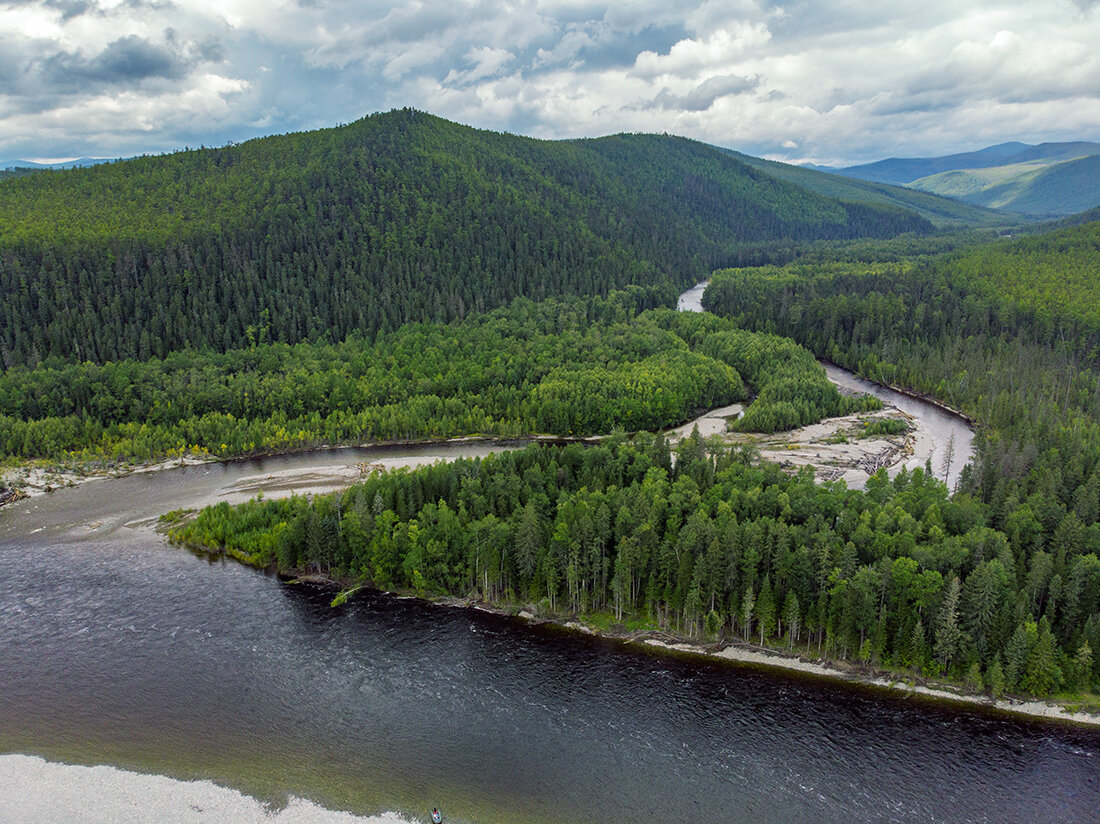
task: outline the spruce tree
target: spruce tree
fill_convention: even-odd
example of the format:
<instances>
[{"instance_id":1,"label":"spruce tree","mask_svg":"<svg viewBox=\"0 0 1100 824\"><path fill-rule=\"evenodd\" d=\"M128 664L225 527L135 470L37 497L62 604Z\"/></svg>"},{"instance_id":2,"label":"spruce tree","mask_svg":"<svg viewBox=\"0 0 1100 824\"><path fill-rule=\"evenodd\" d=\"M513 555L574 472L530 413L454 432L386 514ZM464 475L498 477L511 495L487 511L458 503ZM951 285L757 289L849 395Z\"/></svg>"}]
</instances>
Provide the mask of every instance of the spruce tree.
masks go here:
<instances>
[{"instance_id":1,"label":"spruce tree","mask_svg":"<svg viewBox=\"0 0 1100 824\"><path fill-rule=\"evenodd\" d=\"M995 699L1001 697L1005 690L1005 678L1000 658L998 655L994 660L988 669L986 675L986 684L989 689L991 694Z\"/></svg>"},{"instance_id":2,"label":"spruce tree","mask_svg":"<svg viewBox=\"0 0 1100 824\"><path fill-rule=\"evenodd\" d=\"M1058 687L1064 677L1057 662L1058 652L1057 645L1051 630L1049 621L1044 617L1039 623L1038 638L1031 650L1026 663L1022 683L1023 690L1040 697L1045 697Z\"/></svg>"},{"instance_id":3,"label":"spruce tree","mask_svg":"<svg viewBox=\"0 0 1100 824\"><path fill-rule=\"evenodd\" d=\"M755 612L760 632L760 642L763 646L765 637L773 632L775 628L776 612L773 592L771 586L769 573L764 579L759 596L756 601Z\"/></svg>"},{"instance_id":4,"label":"spruce tree","mask_svg":"<svg viewBox=\"0 0 1100 824\"><path fill-rule=\"evenodd\" d=\"M1093 652L1088 640L1084 640L1078 649L1073 661L1073 675L1074 687L1079 690L1087 690L1091 687L1093 664Z\"/></svg>"},{"instance_id":5,"label":"spruce tree","mask_svg":"<svg viewBox=\"0 0 1100 824\"><path fill-rule=\"evenodd\" d=\"M934 653L944 671L947 671L957 649L961 635L958 623L958 606L960 591L960 585L958 577L952 577L948 584L935 624L935 640Z\"/></svg>"},{"instance_id":6,"label":"spruce tree","mask_svg":"<svg viewBox=\"0 0 1100 824\"><path fill-rule=\"evenodd\" d=\"M750 584L746 590L741 603L740 613L742 622L743 635L746 642L750 640L756 598L755 598L753 588Z\"/></svg>"},{"instance_id":7,"label":"spruce tree","mask_svg":"<svg viewBox=\"0 0 1100 824\"><path fill-rule=\"evenodd\" d=\"M796 595L794 591L790 589L786 597L783 610L783 617L787 625L788 645L790 649L798 639L800 631L800 616L801 612L799 603Z\"/></svg>"}]
</instances>

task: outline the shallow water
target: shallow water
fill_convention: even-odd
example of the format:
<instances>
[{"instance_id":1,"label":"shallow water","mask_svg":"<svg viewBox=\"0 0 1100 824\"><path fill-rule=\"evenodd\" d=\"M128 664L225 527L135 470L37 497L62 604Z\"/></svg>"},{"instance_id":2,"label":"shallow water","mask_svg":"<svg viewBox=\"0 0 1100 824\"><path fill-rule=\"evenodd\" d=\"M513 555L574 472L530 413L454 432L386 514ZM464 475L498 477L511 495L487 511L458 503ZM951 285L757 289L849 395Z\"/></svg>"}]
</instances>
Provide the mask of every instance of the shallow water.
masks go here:
<instances>
[{"instance_id":1,"label":"shallow water","mask_svg":"<svg viewBox=\"0 0 1100 824\"><path fill-rule=\"evenodd\" d=\"M882 400L885 405L894 407L920 421L922 434L929 442L921 444L916 457L902 462L895 470L903 466L908 469L922 468L929 464L936 477L946 481L950 490L954 490L964 467L973 457L973 429L963 418L935 405L869 381L835 365L822 362L828 378L844 392L870 394ZM702 299L708 282L701 282L679 296L677 308L681 311L703 312Z\"/></svg>"}]
</instances>

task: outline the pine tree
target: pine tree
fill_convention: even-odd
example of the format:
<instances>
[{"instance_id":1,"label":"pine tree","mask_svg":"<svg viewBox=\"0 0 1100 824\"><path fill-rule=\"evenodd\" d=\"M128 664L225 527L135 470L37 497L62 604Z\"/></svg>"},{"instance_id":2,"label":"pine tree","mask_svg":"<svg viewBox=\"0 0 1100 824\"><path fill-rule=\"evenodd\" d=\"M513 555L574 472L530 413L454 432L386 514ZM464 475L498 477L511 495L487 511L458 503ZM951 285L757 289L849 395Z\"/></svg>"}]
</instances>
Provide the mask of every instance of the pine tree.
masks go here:
<instances>
[{"instance_id":1,"label":"pine tree","mask_svg":"<svg viewBox=\"0 0 1100 824\"><path fill-rule=\"evenodd\" d=\"M935 627L935 640L934 653L945 672L948 668L957 650L961 634L958 624L958 606L960 591L960 585L958 577L952 577L948 584L944 598L937 616Z\"/></svg>"},{"instance_id":2,"label":"pine tree","mask_svg":"<svg viewBox=\"0 0 1100 824\"><path fill-rule=\"evenodd\" d=\"M770 581L770 572L764 579L759 596L756 602L755 612L760 632L760 642L763 646L765 636L770 635L775 631L776 611L774 597Z\"/></svg>"},{"instance_id":3,"label":"pine tree","mask_svg":"<svg viewBox=\"0 0 1100 824\"><path fill-rule=\"evenodd\" d=\"M800 632L800 618L801 612L799 603L795 591L789 590L785 600L783 612L784 620L787 624L788 648L793 647L793 644L798 640Z\"/></svg>"}]
</instances>

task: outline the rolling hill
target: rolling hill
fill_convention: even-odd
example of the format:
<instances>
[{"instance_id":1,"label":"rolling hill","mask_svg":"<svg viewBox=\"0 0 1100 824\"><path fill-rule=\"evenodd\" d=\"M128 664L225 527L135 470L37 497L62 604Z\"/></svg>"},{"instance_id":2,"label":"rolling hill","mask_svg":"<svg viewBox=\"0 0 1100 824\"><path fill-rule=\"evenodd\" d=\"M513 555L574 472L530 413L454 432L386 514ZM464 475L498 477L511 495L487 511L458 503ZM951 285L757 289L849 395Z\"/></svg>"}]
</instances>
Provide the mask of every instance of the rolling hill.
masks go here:
<instances>
[{"instance_id":1,"label":"rolling hill","mask_svg":"<svg viewBox=\"0 0 1100 824\"><path fill-rule=\"evenodd\" d=\"M446 320L506 303L518 295L599 294L628 285L684 285L715 268L764 260L794 243L822 239L890 236L933 229L929 222L909 209L829 198L759 171L721 150L688 139L651 135L625 135L573 141L544 141L473 129L408 109L369 117L337 128L258 139L244 143L0 181L0 352L5 367L53 357L97 362L164 354L184 347L226 350L258 341L341 340L354 332L369 337L413 320Z\"/></svg>"},{"instance_id":2,"label":"rolling hill","mask_svg":"<svg viewBox=\"0 0 1100 824\"><path fill-rule=\"evenodd\" d=\"M871 205L910 209L940 228L958 227L1001 226L1014 221L1012 217L983 207L959 202L950 198L895 185L846 177L839 174L757 158L734 152L734 156L747 165L772 176L824 196Z\"/></svg>"},{"instance_id":3,"label":"rolling hill","mask_svg":"<svg viewBox=\"0 0 1100 824\"><path fill-rule=\"evenodd\" d=\"M909 184L912 188L961 200L967 203L1019 213L1041 216L1058 216L1074 214L1100 205L1100 153L1068 160L1036 160L983 169L955 170L919 179Z\"/></svg>"},{"instance_id":4,"label":"rolling hill","mask_svg":"<svg viewBox=\"0 0 1100 824\"><path fill-rule=\"evenodd\" d=\"M891 158L867 164L828 170L840 175L869 181L901 185L944 172L963 169L984 169L1038 161L1050 163L1065 161L1100 153L1100 143L1077 142L1047 143L1033 145L1015 142L999 144L976 151L936 157L914 158Z\"/></svg>"}]
</instances>

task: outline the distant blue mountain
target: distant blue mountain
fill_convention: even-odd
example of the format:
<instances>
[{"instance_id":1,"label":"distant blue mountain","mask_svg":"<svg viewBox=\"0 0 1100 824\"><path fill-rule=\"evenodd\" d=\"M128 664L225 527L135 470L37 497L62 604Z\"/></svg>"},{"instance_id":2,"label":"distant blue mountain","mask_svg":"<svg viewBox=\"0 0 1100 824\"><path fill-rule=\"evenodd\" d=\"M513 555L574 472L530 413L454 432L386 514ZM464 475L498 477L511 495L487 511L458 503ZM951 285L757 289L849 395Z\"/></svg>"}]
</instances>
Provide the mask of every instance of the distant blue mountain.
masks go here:
<instances>
[{"instance_id":1,"label":"distant blue mountain","mask_svg":"<svg viewBox=\"0 0 1100 824\"><path fill-rule=\"evenodd\" d=\"M79 158L74 160L55 163L40 163L32 161L19 159L0 161L0 169L11 169L15 168L40 170L51 169L61 169L86 167L114 161L114 158Z\"/></svg>"},{"instance_id":2,"label":"distant blue mountain","mask_svg":"<svg viewBox=\"0 0 1100 824\"><path fill-rule=\"evenodd\" d=\"M1100 143L1078 141L1032 145L1016 142L1003 143L976 151L937 157L911 158L892 158L871 163L831 170L837 174L869 181L902 185L939 173L964 169L983 169L1033 161L1060 161L1100 154Z\"/></svg>"}]
</instances>

